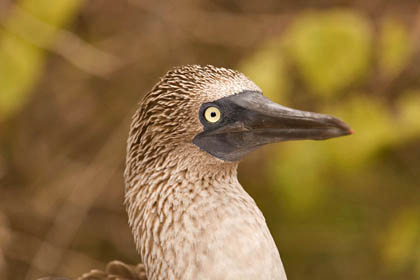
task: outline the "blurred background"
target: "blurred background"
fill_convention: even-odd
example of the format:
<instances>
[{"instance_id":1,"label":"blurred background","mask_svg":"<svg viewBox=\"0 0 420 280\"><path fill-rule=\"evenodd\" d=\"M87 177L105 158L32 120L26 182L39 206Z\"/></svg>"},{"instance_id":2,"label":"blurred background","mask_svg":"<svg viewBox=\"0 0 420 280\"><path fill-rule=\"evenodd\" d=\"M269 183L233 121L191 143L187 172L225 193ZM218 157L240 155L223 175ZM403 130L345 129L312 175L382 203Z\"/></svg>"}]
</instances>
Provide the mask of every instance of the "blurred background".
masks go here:
<instances>
[{"instance_id":1,"label":"blurred background","mask_svg":"<svg viewBox=\"0 0 420 280\"><path fill-rule=\"evenodd\" d=\"M126 140L130 118L139 100L167 70L176 65L189 64L211 64L240 70L256 82L270 98L285 105L301 109L333 114L343 119L353 127L356 135L320 142L291 142L272 145L250 155L239 167L240 180L263 211L280 251L289 279L420 279L420 3L416 0L281 0L252 1L190 0L167 1L115 0L26 0L14 1L0 0L0 279L30 280L47 275L75 277L93 268L103 269L106 262L116 258L133 264L139 261L129 229L123 203L123 172Z\"/></svg>"}]
</instances>

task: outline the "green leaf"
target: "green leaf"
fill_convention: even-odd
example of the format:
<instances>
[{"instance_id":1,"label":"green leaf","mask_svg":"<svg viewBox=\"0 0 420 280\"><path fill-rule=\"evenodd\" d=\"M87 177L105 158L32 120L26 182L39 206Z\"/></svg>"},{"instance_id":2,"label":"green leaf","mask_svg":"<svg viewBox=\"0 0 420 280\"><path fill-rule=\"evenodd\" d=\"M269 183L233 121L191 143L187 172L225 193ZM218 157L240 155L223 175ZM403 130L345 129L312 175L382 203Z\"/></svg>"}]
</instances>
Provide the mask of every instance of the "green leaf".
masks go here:
<instances>
[{"instance_id":1,"label":"green leaf","mask_svg":"<svg viewBox=\"0 0 420 280\"><path fill-rule=\"evenodd\" d=\"M362 78L367 72L371 55L371 27L367 21L361 16L354 12L343 10L333 10L325 12L313 12L305 13L298 17L288 32L286 38L288 52L296 64L299 71L310 90L322 96L332 96L341 90Z\"/></svg>"},{"instance_id":2,"label":"green leaf","mask_svg":"<svg viewBox=\"0 0 420 280\"><path fill-rule=\"evenodd\" d=\"M284 142L274 155L275 156L270 158L269 168L267 170L267 175L270 181L270 185L275 186L275 191L279 196L284 204L288 206L285 208L294 215L305 215L312 208L319 203L323 196L327 182L322 175L322 171L325 167L324 150L325 146L316 145L312 142Z\"/></svg>"},{"instance_id":3,"label":"green leaf","mask_svg":"<svg viewBox=\"0 0 420 280\"><path fill-rule=\"evenodd\" d=\"M286 66L287 66L282 53L282 43L278 40L273 40L266 43L261 47L251 56L242 61L239 67L240 71L242 72L255 82L257 85L261 86L263 91L266 96L276 102L287 104L286 97L289 90L289 83Z\"/></svg>"},{"instance_id":4,"label":"green leaf","mask_svg":"<svg viewBox=\"0 0 420 280\"><path fill-rule=\"evenodd\" d=\"M42 73L45 54L43 49L48 49L59 32L59 28L68 21L82 3L82 0L64 0L56 1L40 0L36 1L28 0L20 1L20 6L14 6L9 13L9 17L2 22L2 29L0 29L0 74L0 120L8 118L17 112L25 103L29 96L29 92L36 82Z\"/></svg>"},{"instance_id":5,"label":"green leaf","mask_svg":"<svg viewBox=\"0 0 420 280\"><path fill-rule=\"evenodd\" d=\"M380 59L380 66L383 73L389 78L399 73L404 67L407 63L412 53L413 49L413 43L410 37L408 29L399 21L393 18L387 18L383 21L380 36L380 51L379 55Z\"/></svg>"},{"instance_id":6,"label":"green leaf","mask_svg":"<svg viewBox=\"0 0 420 280\"><path fill-rule=\"evenodd\" d=\"M387 267L391 270L397 271L407 267L411 264L419 261L418 251L420 248L418 241L420 237L420 210L415 208L411 209L405 209L399 213L396 217L394 217L385 232L382 254Z\"/></svg>"},{"instance_id":7,"label":"green leaf","mask_svg":"<svg viewBox=\"0 0 420 280\"><path fill-rule=\"evenodd\" d=\"M12 35L0 32L1 39L0 44L0 61L3 61L0 65L0 120L10 116L21 107L28 97L28 91L39 77L41 73L39 70L41 65L42 57L42 53L36 48L19 39Z\"/></svg>"},{"instance_id":8,"label":"green leaf","mask_svg":"<svg viewBox=\"0 0 420 280\"><path fill-rule=\"evenodd\" d=\"M397 103L398 119L400 120L400 124L398 128L398 132L403 139L411 139L416 137L420 137L420 90L408 92L401 97L400 98Z\"/></svg>"}]
</instances>

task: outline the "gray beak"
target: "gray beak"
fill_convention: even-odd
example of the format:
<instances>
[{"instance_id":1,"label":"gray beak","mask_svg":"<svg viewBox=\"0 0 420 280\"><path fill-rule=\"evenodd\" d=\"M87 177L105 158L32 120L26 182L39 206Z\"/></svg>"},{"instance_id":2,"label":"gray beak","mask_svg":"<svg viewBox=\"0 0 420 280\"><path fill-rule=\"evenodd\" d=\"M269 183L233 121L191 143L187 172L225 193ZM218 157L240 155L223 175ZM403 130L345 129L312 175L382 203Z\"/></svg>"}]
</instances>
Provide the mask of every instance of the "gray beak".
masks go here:
<instances>
[{"instance_id":1,"label":"gray beak","mask_svg":"<svg viewBox=\"0 0 420 280\"><path fill-rule=\"evenodd\" d=\"M247 91L242 93L223 98L214 102L203 104L200 113L200 118L205 130L194 138L193 143L214 156L226 161L237 161L246 154L265 144L291 140L320 140L352 134L353 132L347 124L337 118L327 115L297 110L285 107L273 102L264 96L259 92ZM204 110L209 106L213 106L218 107L221 112L221 119L217 123L211 124L206 122L202 115Z\"/></svg>"}]
</instances>

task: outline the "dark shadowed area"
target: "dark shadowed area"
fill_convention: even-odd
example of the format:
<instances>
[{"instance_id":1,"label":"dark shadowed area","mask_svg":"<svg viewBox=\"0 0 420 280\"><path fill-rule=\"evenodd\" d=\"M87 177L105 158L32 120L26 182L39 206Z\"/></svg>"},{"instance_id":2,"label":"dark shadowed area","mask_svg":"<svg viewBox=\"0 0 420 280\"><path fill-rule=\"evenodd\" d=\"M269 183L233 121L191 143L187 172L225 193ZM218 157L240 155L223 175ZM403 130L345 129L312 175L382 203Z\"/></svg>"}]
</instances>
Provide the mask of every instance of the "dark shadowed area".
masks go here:
<instances>
[{"instance_id":1,"label":"dark shadowed area","mask_svg":"<svg viewBox=\"0 0 420 280\"><path fill-rule=\"evenodd\" d=\"M393 1L379 0L304 0L258 1L182 0L178 1L108 0L24 0L16 1L0 0L0 279L30 280L49 275L76 277L93 268L103 269L106 262L116 259L135 264L139 261L128 226L123 201L123 177L126 139L131 116L140 98L173 66L185 64L210 64L240 70L257 83L269 98L286 106L335 115L350 124L355 131L353 136L325 141L287 142L266 147L249 155L239 168L240 181L262 210L281 254L289 279L420 279L420 3L416 0Z\"/></svg>"}]
</instances>

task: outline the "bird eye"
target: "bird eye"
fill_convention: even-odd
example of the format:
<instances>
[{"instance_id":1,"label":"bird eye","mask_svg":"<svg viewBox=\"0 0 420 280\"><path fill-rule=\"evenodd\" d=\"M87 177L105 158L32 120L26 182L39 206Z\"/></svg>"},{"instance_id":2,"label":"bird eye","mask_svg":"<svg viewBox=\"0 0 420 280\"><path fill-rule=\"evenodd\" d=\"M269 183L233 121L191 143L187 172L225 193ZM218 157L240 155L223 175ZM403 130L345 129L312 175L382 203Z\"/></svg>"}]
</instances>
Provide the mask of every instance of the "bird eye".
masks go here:
<instances>
[{"instance_id":1,"label":"bird eye","mask_svg":"<svg viewBox=\"0 0 420 280\"><path fill-rule=\"evenodd\" d=\"M221 116L221 112L220 111L217 107L211 106L207 108L206 108L204 112L204 117L206 120L207 121L211 123L215 123L220 120Z\"/></svg>"}]
</instances>

